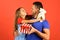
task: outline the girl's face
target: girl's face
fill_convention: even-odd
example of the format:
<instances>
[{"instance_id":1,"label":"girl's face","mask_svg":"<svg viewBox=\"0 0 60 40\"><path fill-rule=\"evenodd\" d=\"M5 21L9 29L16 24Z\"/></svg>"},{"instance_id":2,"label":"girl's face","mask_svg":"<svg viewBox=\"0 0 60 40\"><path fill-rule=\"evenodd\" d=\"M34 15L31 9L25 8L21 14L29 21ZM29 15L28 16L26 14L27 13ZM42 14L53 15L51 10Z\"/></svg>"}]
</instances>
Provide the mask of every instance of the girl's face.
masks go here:
<instances>
[{"instance_id":1,"label":"girl's face","mask_svg":"<svg viewBox=\"0 0 60 40\"><path fill-rule=\"evenodd\" d=\"M23 8L20 9L20 14L18 15L22 16L26 16L27 15L25 9Z\"/></svg>"}]
</instances>

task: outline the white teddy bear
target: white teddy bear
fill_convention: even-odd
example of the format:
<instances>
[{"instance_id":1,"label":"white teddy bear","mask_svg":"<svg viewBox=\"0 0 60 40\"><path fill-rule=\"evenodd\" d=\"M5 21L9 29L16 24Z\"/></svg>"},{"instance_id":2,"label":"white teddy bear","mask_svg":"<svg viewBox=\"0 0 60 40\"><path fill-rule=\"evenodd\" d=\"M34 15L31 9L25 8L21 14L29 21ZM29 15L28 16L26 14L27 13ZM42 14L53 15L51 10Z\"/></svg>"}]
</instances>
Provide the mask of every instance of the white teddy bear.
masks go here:
<instances>
[{"instance_id":1,"label":"white teddy bear","mask_svg":"<svg viewBox=\"0 0 60 40\"><path fill-rule=\"evenodd\" d=\"M41 7L39 11L41 12L39 13L37 18L41 18L42 16L42 20L40 20L40 22L44 22L42 21L46 19L45 18L46 10L45 10L42 8Z\"/></svg>"}]
</instances>

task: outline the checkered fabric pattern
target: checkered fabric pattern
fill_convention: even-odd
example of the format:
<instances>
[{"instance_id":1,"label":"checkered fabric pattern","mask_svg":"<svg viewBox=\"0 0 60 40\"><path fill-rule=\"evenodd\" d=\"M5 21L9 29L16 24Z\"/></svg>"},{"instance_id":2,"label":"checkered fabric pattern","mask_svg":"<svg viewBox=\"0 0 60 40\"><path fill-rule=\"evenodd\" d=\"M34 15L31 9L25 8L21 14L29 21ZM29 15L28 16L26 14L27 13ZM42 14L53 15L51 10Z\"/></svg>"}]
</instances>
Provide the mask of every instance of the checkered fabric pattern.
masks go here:
<instances>
[{"instance_id":1,"label":"checkered fabric pattern","mask_svg":"<svg viewBox=\"0 0 60 40\"><path fill-rule=\"evenodd\" d=\"M31 24L25 24L25 23L21 25L21 29L20 32L26 33L30 31L31 27L32 27Z\"/></svg>"}]
</instances>

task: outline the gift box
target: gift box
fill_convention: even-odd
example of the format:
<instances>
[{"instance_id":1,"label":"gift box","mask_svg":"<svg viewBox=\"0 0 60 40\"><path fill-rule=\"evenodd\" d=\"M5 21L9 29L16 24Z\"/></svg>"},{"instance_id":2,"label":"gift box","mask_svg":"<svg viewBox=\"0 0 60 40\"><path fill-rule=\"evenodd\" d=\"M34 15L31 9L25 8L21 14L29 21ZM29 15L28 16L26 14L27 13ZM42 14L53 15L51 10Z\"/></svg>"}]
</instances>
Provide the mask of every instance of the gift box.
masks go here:
<instances>
[{"instance_id":1,"label":"gift box","mask_svg":"<svg viewBox=\"0 0 60 40\"><path fill-rule=\"evenodd\" d=\"M25 23L21 25L21 29L20 32L26 33L30 31L32 26L30 25L32 24L25 24Z\"/></svg>"}]
</instances>

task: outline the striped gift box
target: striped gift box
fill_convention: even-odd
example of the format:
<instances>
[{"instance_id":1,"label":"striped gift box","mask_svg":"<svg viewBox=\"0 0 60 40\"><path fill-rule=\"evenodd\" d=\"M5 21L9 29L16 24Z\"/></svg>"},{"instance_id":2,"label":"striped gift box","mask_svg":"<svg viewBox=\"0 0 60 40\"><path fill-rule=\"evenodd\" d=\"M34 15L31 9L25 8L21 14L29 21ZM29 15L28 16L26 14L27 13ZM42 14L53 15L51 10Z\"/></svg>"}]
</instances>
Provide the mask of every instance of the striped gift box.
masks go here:
<instances>
[{"instance_id":1,"label":"striped gift box","mask_svg":"<svg viewBox=\"0 0 60 40\"><path fill-rule=\"evenodd\" d=\"M32 27L31 24L25 24L25 23L21 25L21 29L20 32L26 33L30 31L31 27Z\"/></svg>"}]
</instances>

